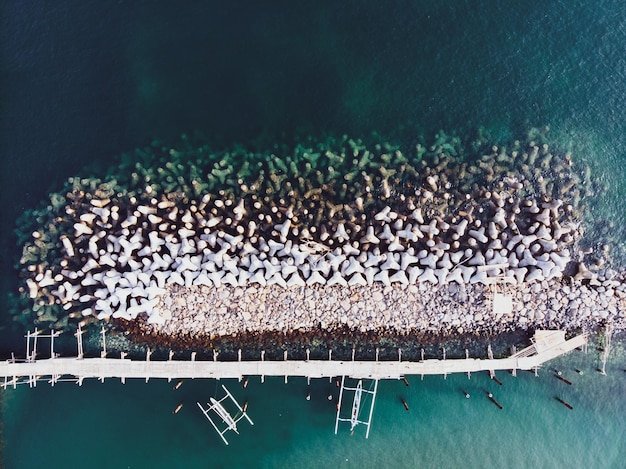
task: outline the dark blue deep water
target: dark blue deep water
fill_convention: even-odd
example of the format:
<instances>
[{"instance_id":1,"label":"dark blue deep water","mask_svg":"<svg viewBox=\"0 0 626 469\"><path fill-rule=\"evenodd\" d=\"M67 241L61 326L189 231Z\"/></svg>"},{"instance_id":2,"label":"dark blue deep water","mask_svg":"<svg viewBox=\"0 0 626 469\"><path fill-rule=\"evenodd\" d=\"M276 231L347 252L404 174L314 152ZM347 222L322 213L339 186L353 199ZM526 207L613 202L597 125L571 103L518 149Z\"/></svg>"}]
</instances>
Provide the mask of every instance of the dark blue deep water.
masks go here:
<instances>
[{"instance_id":1,"label":"dark blue deep water","mask_svg":"<svg viewBox=\"0 0 626 469\"><path fill-rule=\"evenodd\" d=\"M0 319L0 352L22 351L22 331L13 329L7 312L16 283L14 221L25 209L34 207L71 175L103 172L116 155L157 139L172 143L183 133L197 133L217 147L239 143L287 141L296 136L334 134L367 135L374 131L410 142L420 135L429 137L440 129L463 136L482 126L500 140L521 137L530 127L550 125L550 137L593 167L592 176L611 189L593 202L597 219L614 223L602 239L615 247L624 244L626 181L626 6L620 0L524 1L160 1L42 1L6 0L0 4ZM188 383L175 393L168 383L89 382L82 389L70 384L3 392L3 460L8 468L305 467L576 467L621 468L626 462L626 363L624 349L617 346L605 378L596 373L598 350L559 359L558 367L587 371L565 394L576 408L570 413L554 400L564 386L546 370L539 375L503 376L504 387L497 390L506 408L499 412L488 400L480 398L481 389L493 385L484 377L412 378L408 390L400 383L382 382L369 441L361 434L332 436L334 409L325 402L328 382L314 383L312 402L303 400L305 381L253 383L243 392L236 382L228 385L249 400L257 426L245 429L229 448L223 446L192 402L215 391L213 381ZM401 394L412 403L407 414L397 400ZM477 397L466 401L458 389L464 386ZM181 400L187 404L175 417L170 411Z\"/></svg>"}]
</instances>

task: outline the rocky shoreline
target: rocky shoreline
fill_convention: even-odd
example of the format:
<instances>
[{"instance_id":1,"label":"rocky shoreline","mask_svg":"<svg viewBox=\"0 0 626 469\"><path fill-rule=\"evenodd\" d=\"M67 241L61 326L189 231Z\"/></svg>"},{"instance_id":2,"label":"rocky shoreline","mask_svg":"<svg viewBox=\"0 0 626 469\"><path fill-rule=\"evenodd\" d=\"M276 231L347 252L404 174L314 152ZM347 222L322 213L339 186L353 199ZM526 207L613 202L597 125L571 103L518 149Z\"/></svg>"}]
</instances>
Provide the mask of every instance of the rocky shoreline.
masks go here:
<instances>
[{"instance_id":1,"label":"rocky shoreline","mask_svg":"<svg viewBox=\"0 0 626 469\"><path fill-rule=\"evenodd\" d=\"M242 334L277 333L287 335L295 332L305 335L320 331L346 330L358 335L372 333L376 336L395 335L428 335L450 337L466 334L499 334L519 330L532 330L538 328L557 328L569 331L594 329L610 321L616 330L626 330L626 293L623 282L610 277L591 285L567 279L497 287L501 291L512 297L512 312L494 311L492 288L481 284L450 284L433 287L429 284L404 285L400 284L344 287L318 285L287 289L268 286L250 285L246 287L169 286L157 305L168 318L163 324L144 324L141 329L144 334L165 339L170 343L199 343Z\"/></svg>"}]
</instances>

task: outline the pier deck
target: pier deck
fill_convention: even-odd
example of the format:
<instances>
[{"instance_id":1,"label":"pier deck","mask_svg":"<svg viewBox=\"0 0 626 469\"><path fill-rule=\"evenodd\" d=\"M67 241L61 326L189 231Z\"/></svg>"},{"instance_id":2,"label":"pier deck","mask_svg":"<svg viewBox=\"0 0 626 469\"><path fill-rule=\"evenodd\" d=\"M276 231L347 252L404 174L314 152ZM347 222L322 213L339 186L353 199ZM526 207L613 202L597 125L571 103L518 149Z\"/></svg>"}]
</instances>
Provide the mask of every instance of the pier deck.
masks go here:
<instances>
[{"instance_id":1,"label":"pier deck","mask_svg":"<svg viewBox=\"0 0 626 469\"><path fill-rule=\"evenodd\" d=\"M31 382L38 377L51 376L53 381L62 377L76 377L81 383L84 378L154 379L213 378L240 378L244 376L283 376L317 378L339 376L372 379L398 379L408 375L439 375L485 371L506 370L531 370L554 358L584 345L587 340L584 334L565 341L564 332L540 348L533 356L514 356L497 359L485 359L471 358L442 360L432 359L421 361L373 361L334 360L234 361L131 360L124 358L49 358L22 362L11 360L0 362L0 378L4 377L4 386L11 386L21 377L29 377Z\"/></svg>"}]
</instances>

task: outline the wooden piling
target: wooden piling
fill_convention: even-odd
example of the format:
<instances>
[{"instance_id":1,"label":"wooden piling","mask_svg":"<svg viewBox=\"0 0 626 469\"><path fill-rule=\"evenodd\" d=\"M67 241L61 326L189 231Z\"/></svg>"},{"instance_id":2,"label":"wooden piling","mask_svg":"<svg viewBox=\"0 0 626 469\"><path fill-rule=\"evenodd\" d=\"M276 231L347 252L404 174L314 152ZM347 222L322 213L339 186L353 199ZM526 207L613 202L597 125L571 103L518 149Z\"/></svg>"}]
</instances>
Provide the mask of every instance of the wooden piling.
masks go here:
<instances>
[{"instance_id":1,"label":"wooden piling","mask_svg":"<svg viewBox=\"0 0 626 469\"><path fill-rule=\"evenodd\" d=\"M612 323L606 323L604 334L604 344L602 358L602 362L601 369L599 370L601 374L606 376L606 364L608 357L610 353L612 334L613 330Z\"/></svg>"},{"instance_id":2,"label":"wooden piling","mask_svg":"<svg viewBox=\"0 0 626 469\"><path fill-rule=\"evenodd\" d=\"M571 410L573 410L573 406L572 406L567 402L559 397L555 397L556 400L566 407Z\"/></svg>"}]
</instances>

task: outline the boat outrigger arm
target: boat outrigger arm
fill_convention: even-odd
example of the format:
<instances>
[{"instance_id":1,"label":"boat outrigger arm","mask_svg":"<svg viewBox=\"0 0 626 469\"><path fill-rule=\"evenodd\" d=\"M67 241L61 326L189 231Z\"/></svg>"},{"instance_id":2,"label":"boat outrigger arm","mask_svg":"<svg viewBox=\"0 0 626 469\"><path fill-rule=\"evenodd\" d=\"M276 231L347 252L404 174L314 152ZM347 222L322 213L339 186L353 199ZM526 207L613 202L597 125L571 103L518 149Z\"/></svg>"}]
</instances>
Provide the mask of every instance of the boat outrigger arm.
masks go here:
<instances>
[{"instance_id":1,"label":"boat outrigger arm","mask_svg":"<svg viewBox=\"0 0 626 469\"><path fill-rule=\"evenodd\" d=\"M222 387L226 394L224 397L218 400L212 397L210 399L210 404L206 403L208 407L204 408L200 402L197 402L198 407L200 408L205 416L210 422L227 446L228 442L224 435L227 432L231 430L238 434L237 424L244 416L252 426L254 424L247 414L228 390L227 390L223 384ZM229 398L239 410L241 414L234 418L231 415L221 403ZM216 413L226 426L222 431L212 418L210 414L212 412Z\"/></svg>"},{"instance_id":2,"label":"boat outrigger arm","mask_svg":"<svg viewBox=\"0 0 626 469\"><path fill-rule=\"evenodd\" d=\"M378 380L374 380L374 390L367 390L363 389L363 380L359 380L355 388L345 387L345 375L342 379L338 404L335 429L335 434L337 434L339 421L343 421L350 422L352 432L358 424L362 424L367 427L366 438L368 438L376 394L377 390ZM340 415L344 389L345 390L354 391L354 397L352 403L352 410L349 418L341 417ZM359 420L359 414L363 393L368 393L372 395L369 414L367 421Z\"/></svg>"}]
</instances>

